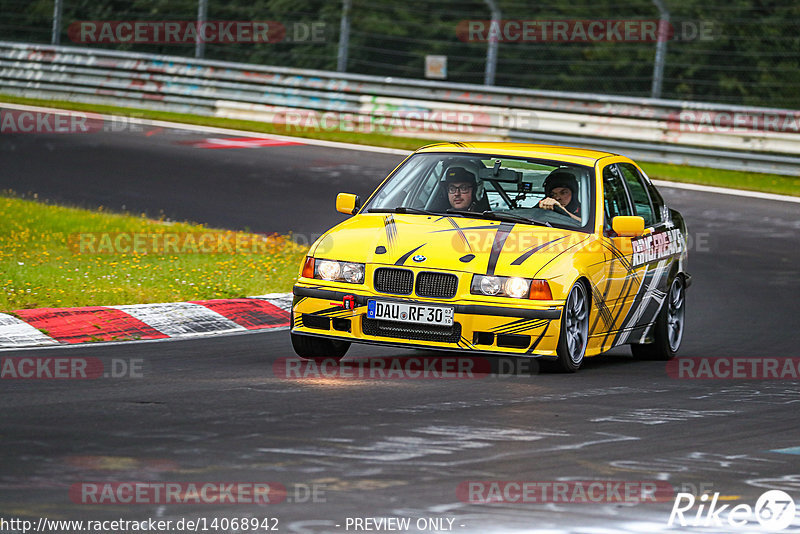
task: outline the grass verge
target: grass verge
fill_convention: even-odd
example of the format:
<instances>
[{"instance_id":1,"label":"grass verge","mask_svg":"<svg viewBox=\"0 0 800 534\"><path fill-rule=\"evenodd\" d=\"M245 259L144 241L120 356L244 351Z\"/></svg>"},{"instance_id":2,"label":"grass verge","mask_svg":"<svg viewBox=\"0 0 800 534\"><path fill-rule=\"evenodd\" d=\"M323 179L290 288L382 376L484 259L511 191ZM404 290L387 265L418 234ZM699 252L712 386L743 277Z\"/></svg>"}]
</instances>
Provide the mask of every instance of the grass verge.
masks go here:
<instances>
[{"instance_id":1,"label":"grass verge","mask_svg":"<svg viewBox=\"0 0 800 534\"><path fill-rule=\"evenodd\" d=\"M789 195L800 196L800 178L796 177L740 171L723 170L639 161L651 178L665 180ZM285 128L268 123L149 110L113 106L89 104L66 101L37 99L0 94L0 101L13 103L126 116L147 119L167 121L259 132L267 134L288 135ZM337 131L322 131L310 128L306 129L292 128L291 136L410 150L415 150L421 146L446 139L425 139L378 134Z\"/></svg>"},{"instance_id":2,"label":"grass verge","mask_svg":"<svg viewBox=\"0 0 800 534\"><path fill-rule=\"evenodd\" d=\"M713 186L771 193L795 196L800 196L800 177L756 173L675 165L669 164L640 162L648 176L653 179Z\"/></svg>"},{"instance_id":3,"label":"grass verge","mask_svg":"<svg viewBox=\"0 0 800 534\"><path fill-rule=\"evenodd\" d=\"M200 225L153 220L129 214L123 215L58 206L14 197L7 192L0 196L0 310L7 311L26 308L129 304L243 297L273 292L290 292L307 248L295 244L289 236L248 234L213 230ZM132 239L134 235L143 237L138 243Z\"/></svg>"}]
</instances>

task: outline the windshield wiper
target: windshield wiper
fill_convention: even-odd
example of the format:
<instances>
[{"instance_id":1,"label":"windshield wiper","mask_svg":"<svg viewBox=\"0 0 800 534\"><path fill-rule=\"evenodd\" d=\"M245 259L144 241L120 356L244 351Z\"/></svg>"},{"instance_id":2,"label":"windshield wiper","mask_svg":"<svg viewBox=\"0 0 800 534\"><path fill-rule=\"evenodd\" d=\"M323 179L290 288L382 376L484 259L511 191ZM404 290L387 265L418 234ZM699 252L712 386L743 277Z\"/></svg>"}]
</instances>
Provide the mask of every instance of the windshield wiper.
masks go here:
<instances>
[{"instance_id":1,"label":"windshield wiper","mask_svg":"<svg viewBox=\"0 0 800 534\"><path fill-rule=\"evenodd\" d=\"M442 214L421 209L410 207L401 207L394 208L377 208L366 210L370 213L390 213L409 214L432 215L434 216Z\"/></svg>"},{"instance_id":2,"label":"windshield wiper","mask_svg":"<svg viewBox=\"0 0 800 534\"><path fill-rule=\"evenodd\" d=\"M550 223L538 221L521 216L509 213L492 211L474 212L463 210L448 209L447 214L456 214L468 217L477 218L485 218L507 222L516 222L526 224L531 224L552 227Z\"/></svg>"}]
</instances>

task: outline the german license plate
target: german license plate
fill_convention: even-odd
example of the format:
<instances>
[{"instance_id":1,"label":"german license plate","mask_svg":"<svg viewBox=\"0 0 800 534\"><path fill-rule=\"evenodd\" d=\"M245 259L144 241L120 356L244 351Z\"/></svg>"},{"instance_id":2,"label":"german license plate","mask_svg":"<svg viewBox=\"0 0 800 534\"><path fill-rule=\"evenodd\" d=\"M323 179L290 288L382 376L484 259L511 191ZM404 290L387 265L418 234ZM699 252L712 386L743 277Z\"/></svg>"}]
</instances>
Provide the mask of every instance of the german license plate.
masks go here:
<instances>
[{"instance_id":1,"label":"german license plate","mask_svg":"<svg viewBox=\"0 0 800 534\"><path fill-rule=\"evenodd\" d=\"M367 314L367 318L405 322L449 326L453 326L454 308L446 306L437 306L407 303L375 300L368 300Z\"/></svg>"}]
</instances>

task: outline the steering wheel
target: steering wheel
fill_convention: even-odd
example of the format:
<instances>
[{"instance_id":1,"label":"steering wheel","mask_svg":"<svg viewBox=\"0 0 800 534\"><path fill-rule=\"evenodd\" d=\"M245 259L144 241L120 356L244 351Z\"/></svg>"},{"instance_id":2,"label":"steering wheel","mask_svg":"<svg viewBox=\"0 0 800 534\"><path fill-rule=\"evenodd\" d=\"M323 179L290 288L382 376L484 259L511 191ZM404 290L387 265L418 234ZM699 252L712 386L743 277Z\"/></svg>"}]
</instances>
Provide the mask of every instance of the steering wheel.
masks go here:
<instances>
[{"instance_id":1,"label":"steering wheel","mask_svg":"<svg viewBox=\"0 0 800 534\"><path fill-rule=\"evenodd\" d=\"M559 204L554 206L554 210L552 211L556 211L560 213L569 217L571 217L571 214L561 205Z\"/></svg>"}]
</instances>

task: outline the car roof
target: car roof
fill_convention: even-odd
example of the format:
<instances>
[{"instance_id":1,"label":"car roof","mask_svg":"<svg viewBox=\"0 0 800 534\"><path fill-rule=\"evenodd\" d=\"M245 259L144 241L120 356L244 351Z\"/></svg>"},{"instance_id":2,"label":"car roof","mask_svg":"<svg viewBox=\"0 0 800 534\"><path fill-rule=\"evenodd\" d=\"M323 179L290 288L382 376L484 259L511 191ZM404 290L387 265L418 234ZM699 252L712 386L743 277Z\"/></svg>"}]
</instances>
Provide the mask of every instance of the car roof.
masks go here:
<instances>
[{"instance_id":1,"label":"car roof","mask_svg":"<svg viewBox=\"0 0 800 534\"><path fill-rule=\"evenodd\" d=\"M416 153L445 152L487 154L504 156L534 158L556 160L582 165L593 165L598 160L606 157L618 155L613 153L581 148L538 144L502 142L475 142L471 143L455 142L428 145L417 150Z\"/></svg>"}]
</instances>

